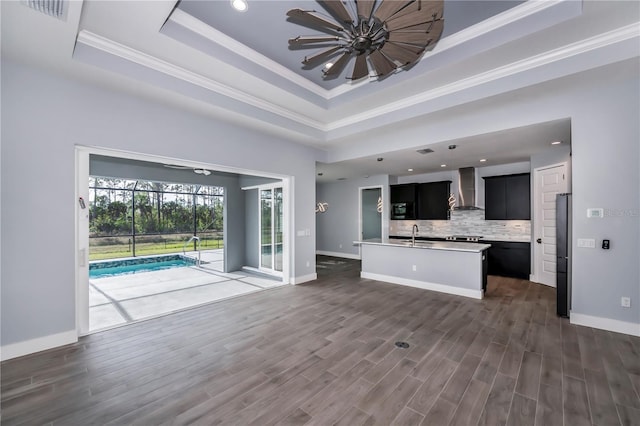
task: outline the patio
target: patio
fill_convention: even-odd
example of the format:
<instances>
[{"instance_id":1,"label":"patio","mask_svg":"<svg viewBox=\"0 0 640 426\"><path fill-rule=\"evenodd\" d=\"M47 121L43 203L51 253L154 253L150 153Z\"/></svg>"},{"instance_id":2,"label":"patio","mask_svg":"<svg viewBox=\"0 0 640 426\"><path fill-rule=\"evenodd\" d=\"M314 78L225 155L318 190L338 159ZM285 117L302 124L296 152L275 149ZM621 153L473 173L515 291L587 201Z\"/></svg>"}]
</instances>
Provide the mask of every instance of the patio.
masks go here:
<instances>
[{"instance_id":1,"label":"patio","mask_svg":"<svg viewBox=\"0 0 640 426\"><path fill-rule=\"evenodd\" d=\"M92 332L162 315L212 302L283 285L280 279L242 270L230 273L223 273L223 250L202 251L202 267L185 267L109 277L90 279L89 284L90 328ZM191 257L198 254L187 252Z\"/></svg>"}]
</instances>

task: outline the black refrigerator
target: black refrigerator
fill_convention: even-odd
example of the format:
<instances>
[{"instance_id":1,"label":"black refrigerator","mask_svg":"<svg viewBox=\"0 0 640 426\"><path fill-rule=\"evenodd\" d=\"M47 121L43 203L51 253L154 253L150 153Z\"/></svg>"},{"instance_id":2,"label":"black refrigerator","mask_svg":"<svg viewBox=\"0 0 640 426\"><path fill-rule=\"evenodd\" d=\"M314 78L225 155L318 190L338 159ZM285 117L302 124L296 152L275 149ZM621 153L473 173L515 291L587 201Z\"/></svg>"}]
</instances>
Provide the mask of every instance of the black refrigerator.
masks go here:
<instances>
[{"instance_id":1,"label":"black refrigerator","mask_svg":"<svg viewBox=\"0 0 640 426\"><path fill-rule=\"evenodd\" d=\"M556 195L556 229L557 267L556 278L557 300L557 315L568 318L571 306L571 194L565 193L561 193Z\"/></svg>"}]
</instances>

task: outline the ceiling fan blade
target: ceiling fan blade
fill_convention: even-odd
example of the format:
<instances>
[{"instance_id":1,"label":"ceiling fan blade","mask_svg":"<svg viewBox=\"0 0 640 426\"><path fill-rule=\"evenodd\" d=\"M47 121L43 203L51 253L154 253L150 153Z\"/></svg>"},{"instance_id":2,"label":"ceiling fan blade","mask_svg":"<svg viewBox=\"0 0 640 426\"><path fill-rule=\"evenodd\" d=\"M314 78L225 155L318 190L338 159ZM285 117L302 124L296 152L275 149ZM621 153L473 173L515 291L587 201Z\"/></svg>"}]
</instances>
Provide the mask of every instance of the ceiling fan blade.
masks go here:
<instances>
[{"instance_id":1,"label":"ceiling fan blade","mask_svg":"<svg viewBox=\"0 0 640 426\"><path fill-rule=\"evenodd\" d=\"M350 52L345 52L340 57L324 74L325 77L330 76L338 76L342 71L350 60L351 56Z\"/></svg>"},{"instance_id":2,"label":"ceiling fan blade","mask_svg":"<svg viewBox=\"0 0 640 426\"><path fill-rule=\"evenodd\" d=\"M301 24L309 26L318 26L341 32L345 29L339 25L324 18L313 14L315 10L307 11L300 9L292 9L287 12L287 16L293 19L300 21Z\"/></svg>"},{"instance_id":3,"label":"ceiling fan blade","mask_svg":"<svg viewBox=\"0 0 640 426\"><path fill-rule=\"evenodd\" d=\"M367 62L365 54L361 54L357 56L351 78L353 80L358 80L362 78L367 77L369 73Z\"/></svg>"},{"instance_id":4,"label":"ceiling fan blade","mask_svg":"<svg viewBox=\"0 0 640 426\"><path fill-rule=\"evenodd\" d=\"M444 26L444 19L439 20L434 22L432 27L429 31L429 34L432 38L425 47L428 51L432 50L435 46L437 42L440 38L442 34Z\"/></svg>"},{"instance_id":5,"label":"ceiling fan blade","mask_svg":"<svg viewBox=\"0 0 640 426\"><path fill-rule=\"evenodd\" d=\"M402 17L414 17L417 21L419 17L424 20L436 15L435 19L439 19L442 18L444 4L443 0L419 0L398 11L386 20L389 21L400 19ZM415 22L419 24L419 21Z\"/></svg>"},{"instance_id":6,"label":"ceiling fan blade","mask_svg":"<svg viewBox=\"0 0 640 426\"><path fill-rule=\"evenodd\" d=\"M395 31L388 34L388 40L392 42L412 44L420 46L426 46L433 37L429 33L423 32L403 32Z\"/></svg>"},{"instance_id":7,"label":"ceiling fan blade","mask_svg":"<svg viewBox=\"0 0 640 426\"><path fill-rule=\"evenodd\" d=\"M343 48L341 46L337 46L320 52L312 56L305 57L302 63L306 65L311 65L314 63L318 63L327 58L331 56L336 52Z\"/></svg>"},{"instance_id":8,"label":"ceiling fan blade","mask_svg":"<svg viewBox=\"0 0 640 426\"><path fill-rule=\"evenodd\" d=\"M356 0L358 17L369 20L372 14L373 8L375 4L375 0Z\"/></svg>"},{"instance_id":9,"label":"ceiling fan blade","mask_svg":"<svg viewBox=\"0 0 640 426\"><path fill-rule=\"evenodd\" d=\"M351 25L354 21L349 12L346 8L342 1L338 0L318 0L319 3L329 12L335 17L336 17L341 21Z\"/></svg>"},{"instance_id":10,"label":"ceiling fan blade","mask_svg":"<svg viewBox=\"0 0 640 426\"><path fill-rule=\"evenodd\" d=\"M398 23L395 26L395 21L387 21L386 27L389 32L401 30L402 31L419 31L426 32L430 30L432 26L435 21L430 17L428 21L417 24L405 25L407 24Z\"/></svg>"},{"instance_id":11,"label":"ceiling fan blade","mask_svg":"<svg viewBox=\"0 0 640 426\"><path fill-rule=\"evenodd\" d=\"M382 0L382 3L378 7L374 13L374 16L382 22L384 22L389 18L404 8L411 3L415 2L415 0Z\"/></svg>"},{"instance_id":12,"label":"ceiling fan blade","mask_svg":"<svg viewBox=\"0 0 640 426\"><path fill-rule=\"evenodd\" d=\"M385 76L392 72L397 68L396 64L383 55L379 50L376 50L371 53L369 57L376 72L378 76Z\"/></svg>"},{"instance_id":13,"label":"ceiling fan blade","mask_svg":"<svg viewBox=\"0 0 640 426\"><path fill-rule=\"evenodd\" d=\"M319 43L336 42L340 40L340 37L336 36L299 36L288 40L290 46L291 45L297 46L314 43Z\"/></svg>"},{"instance_id":14,"label":"ceiling fan blade","mask_svg":"<svg viewBox=\"0 0 640 426\"><path fill-rule=\"evenodd\" d=\"M408 44L400 44L393 42L388 41L384 44L386 45L393 45L409 51L416 55L422 55L422 54L425 50L425 48L420 46L416 46Z\"/></svg>"},{"instance_id":15,"label":"ceiling fan blade","mask_svg":"<svg viewBox=\"0 0 640 426\"><path fill-rule=\"evenodd\" d=\"M389 43L385 43L385 45L380 49L383 54L387 57L404 65L416 62L420 57L421 55L415 53L396 44Z\"/></svg>"},{"instance_id":16,"label":"ceiling fan blade","mask_svg":"<svg viewBox=\"0 0 640 426\"><path fill-rule=\"evenodd\" d=\"M391 31L421 24L425 24L442 18L443 9L441 5L431 4L428 6L423 6L418 10L413 4L386 21L387 30Z\"/></svg>"}]
</instances>

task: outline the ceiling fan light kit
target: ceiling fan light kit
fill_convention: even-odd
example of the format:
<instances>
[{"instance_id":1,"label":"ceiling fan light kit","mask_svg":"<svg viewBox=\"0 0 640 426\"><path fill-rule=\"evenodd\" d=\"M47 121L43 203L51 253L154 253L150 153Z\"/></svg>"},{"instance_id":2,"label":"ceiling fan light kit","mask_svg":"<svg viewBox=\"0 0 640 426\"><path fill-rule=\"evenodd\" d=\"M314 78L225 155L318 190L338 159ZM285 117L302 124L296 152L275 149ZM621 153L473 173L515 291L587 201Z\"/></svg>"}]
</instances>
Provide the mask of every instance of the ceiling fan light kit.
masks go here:
<instances>
[{"instance_id":1,"label":"ceiling fan light kit","mask_svg":"<svg viewBox=\"0 0 640 426\"><path fill-rule=\"evenodd\" d=\"M313 10L292 9L287 12L288 18L294 22L326 33L329 35L300 36L289 39L290 48L320 48L324 49L302 59L302 63L310 68L314 68L330 58L339 55L330 65L323 67L322 72L325 79L334 78L340 75L349 63L354 62L349 79L358 80L369 76L384 77L399 69L416 63L426 51L433 48L441 36L444 24L443 14L444 0L317 0L329 15Z\"/></svg>"}]
</instances>

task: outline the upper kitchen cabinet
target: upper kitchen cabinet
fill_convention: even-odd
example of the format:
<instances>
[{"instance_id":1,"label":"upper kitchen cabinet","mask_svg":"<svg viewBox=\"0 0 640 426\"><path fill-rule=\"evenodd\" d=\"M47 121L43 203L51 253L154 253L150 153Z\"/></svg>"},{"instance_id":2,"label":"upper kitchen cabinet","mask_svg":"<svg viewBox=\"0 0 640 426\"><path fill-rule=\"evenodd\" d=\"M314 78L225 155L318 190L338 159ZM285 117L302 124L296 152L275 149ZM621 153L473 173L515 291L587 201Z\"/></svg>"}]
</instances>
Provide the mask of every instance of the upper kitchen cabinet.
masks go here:
<instances>
[{"instance_id":1,"label":"upper kitchen cabinet","mask_svg":"<svg viewBox=\"0 0 640 426\"><path fill-rule=\"evenodd\" d=\"M449 212L448 199L450 192L450 187L451 181L440 181L442 182L420 183L417 188L417 219L426 220L445 220L449 219Z\"/></svg>"},{"instance_id":2,"label":"upper kitchen cabinet","mask_svg":"<svg viewBox=\"0 0 640 426\"><path fill-rule=\"evenodd\" d=\"M517 174L500 176L484 177L485 183L485 220L530 220L531 215L530 210L530 173Z\"/></svg>"},{"instance_id":3,"label":"upper kitchen cabinet","mask_svg":"<svg viewBox=\"0 0 640 426\"><path fill-rule=\"evenodd\" d=\"M413 183L406 184L390 185L390 197L391 203L415 203L416 197L417 184Z\"/></svg>"}]
</instances>

